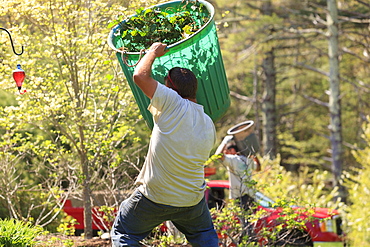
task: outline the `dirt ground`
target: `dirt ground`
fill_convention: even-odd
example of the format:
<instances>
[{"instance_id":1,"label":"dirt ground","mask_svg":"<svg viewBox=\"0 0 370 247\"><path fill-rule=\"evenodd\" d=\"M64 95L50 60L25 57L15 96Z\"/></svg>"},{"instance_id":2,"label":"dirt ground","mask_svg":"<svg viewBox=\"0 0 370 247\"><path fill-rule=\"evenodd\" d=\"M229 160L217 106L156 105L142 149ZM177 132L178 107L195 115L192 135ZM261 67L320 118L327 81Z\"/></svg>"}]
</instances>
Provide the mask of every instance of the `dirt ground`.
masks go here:
<instances>
[{"instance_id":1,"label":"dirt ground","mask_svg":"<svg viewBox=\"0 0 370 247\"><path fill-rule=\"evenodd\" d=\"M105 240L98 237L96 237L92 239L84 239L83 237L79 236L70 236L52 235L49 235L45 236L41 236L36 239L38 242L37 247L72 247L111 247L112 245L110 240ZM185 245L176 244L172 245L169 245L169 247L191 247L191 245ZM160 244L158 243L150 246L158 246ZM148 247L149 247L149 245L144 245Z\"/></svg>"},{"instance_id":2,"label":"dirt ground","mask_svg":"<svg viewBox=\"0 0 370 247\"><path fill-rule=\"evenodd\" d=\"M112 247L111 242L110 240L106 240L96 237L92 239L84 239L83 237L79 236L70 236L52 235L48 235L46 236L40 236L36 239L37 243L36 247L67 247L65 246L74 247Z\"/></svg>"}]
</instances>

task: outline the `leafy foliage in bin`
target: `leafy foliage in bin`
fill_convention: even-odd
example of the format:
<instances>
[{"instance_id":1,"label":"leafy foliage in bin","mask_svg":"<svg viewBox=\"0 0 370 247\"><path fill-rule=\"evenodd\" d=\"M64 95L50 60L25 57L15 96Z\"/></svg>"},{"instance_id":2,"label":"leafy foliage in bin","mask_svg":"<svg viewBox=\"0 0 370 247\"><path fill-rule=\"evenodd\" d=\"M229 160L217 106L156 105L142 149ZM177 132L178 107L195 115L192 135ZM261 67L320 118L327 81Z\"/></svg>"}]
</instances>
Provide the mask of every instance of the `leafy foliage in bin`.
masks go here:
<instances>
[{"instance_id":1,"label":"leafy foliage in bin","mask_svg":"<svg viewBox=\"0 0 370 247\"><path fill-rule=\"evenodd\" d=\"M158 7L148 8L149 9L140 8L136 10L136 15L132 16L125 20L119 23L120 27L116 35L121 37L124 46L120 49L131 52L137 52L143 49L148 49L153 42L160 42L168 44L172 44L188 37L200 29L209 19L208 13L205 6L198 2L192 3L189 9L189 3L180 3L176 8L167 8L162 10ZM119 20L118 20L112 24L116 24Z\"/></svg>"}]
</instances>

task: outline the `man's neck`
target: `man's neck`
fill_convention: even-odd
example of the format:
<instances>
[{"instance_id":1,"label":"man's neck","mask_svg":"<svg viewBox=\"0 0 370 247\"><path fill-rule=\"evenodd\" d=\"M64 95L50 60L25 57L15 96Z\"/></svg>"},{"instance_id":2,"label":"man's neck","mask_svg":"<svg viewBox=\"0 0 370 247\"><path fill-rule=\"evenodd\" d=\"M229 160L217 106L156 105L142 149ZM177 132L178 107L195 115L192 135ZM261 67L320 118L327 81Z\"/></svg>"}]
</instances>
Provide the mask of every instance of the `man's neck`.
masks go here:
<instances>
[{"instance_id":1,"label":"man's neck","mask_svg":"<svg viewBox=\"0 0 370 247\"><path fill-rule=\"evenodd\" d=\"M193 98L185 98L183 99L188 99L188 100L193 102L196 103L197 103L197 100Z\"/></svg>"}]
</instances>

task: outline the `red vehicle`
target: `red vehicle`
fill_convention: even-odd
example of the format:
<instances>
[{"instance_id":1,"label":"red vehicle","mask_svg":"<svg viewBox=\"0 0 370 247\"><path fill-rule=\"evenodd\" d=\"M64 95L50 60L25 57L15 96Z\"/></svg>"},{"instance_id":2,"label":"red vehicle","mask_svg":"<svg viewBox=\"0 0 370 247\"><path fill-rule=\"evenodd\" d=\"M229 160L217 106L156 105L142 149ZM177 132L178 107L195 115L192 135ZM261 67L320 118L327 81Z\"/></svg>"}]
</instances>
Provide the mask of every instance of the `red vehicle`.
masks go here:
<instances>
[{"instance_id":1,"label":"red vehicle","mask_svg":"<svg viewBox=\"0 0 370 247\"><path fill-rule=\"evenodd\" d=\"M77 223L77 224L74 225L75 229L75 234L78 235L82 234L84 231L84 209L81 205L77 206L78 207L72 205L72 200L66 200L63 209L64 212L76 219ZM112 224L112 222L107 222L104 218L104 213L99 210L99 207L93 207L92 210L93 222L92 226L94 235L98 235L97 233L100 231L107 232L109 231Z\"/></svg>"},{"instance_id":2,"label":"red vehicle","mask_svg":"<svg viewBox=\"0 0 370 247\"><path fill-rule=\"evenodd\" d=\"M342 238L341 222L341 217L338 211L325 208L315 208L310 220L305 223L305 227L298 232L285 232L292 235L290 245L286 245L286 242L275 243L275 246L300 246L335 247L344 246ZM282 209L273 206L275 202L258 191L256 197L258 204L257 210L263 210L267 213L255 223L252 228L254 233L257 238L256 242L259 242L262 246L267 244L268 240L258 234L264 228L274 229L277 225L282 224L280 220ZM228 191L230 186L228 181L224 180L212 180L207 182L207 186L205 193L206 200L209 208L218 207L222 206L227 198ZM83 207L73 207L71 201L68 199L64 207L64 211L76 219L79 224L75 224L76 234L82 233L84 228L83 217ZM94 232L101 230L108 232L112 222L104 222L102 219L102 214L97 207L93 207L93 228ZM304 219L309 217L304 213L300 213L299 217ZM300 207L294 207L298 210Z\"/></svg>"},{"instance_id":3,"label":"red vehicle","mask_svg":"<svg viewBox=\"0 0 370 247\"><path fill-rule=\"evenodd\" d=\"M286 235L276 242L274 246L306 246L335 247L344 246L342 236L343 234L341 228L342 221L338 211L326 208L314 208L314 212L310 215L299 207L293 207L294 211L299 215L299 218L305 221L305 228L297 231L287 230L281 232L281 235L286 234ZM274 207L275 202L258 191L256 194L256 198L258 205L257 210L264 210L266 213L264 217L260 218L254 223L252 228L257 240L261 245L265 245L269 241L259 234L262 228L272 229L279 225L283 224L280 219L282 215L282 208ZM210 208L217 206L219 207L223 204L230 186L228 181L222 180L212 180L208 182L208 187L205 194ZM287 239L290 241L285 241Z\"/></svg>"},{"instance_id":4,"label":"red vehicle","mask_svg":"<svg viewBox=\"0 0 370 247\"><path fill-rule=\"evenodd\" d=\"M82 207L82 203L81 201L73 200L66 200L63 209L64 212L76 219L77 223L77 224L74 225L76 232L75 230L76 235L79 235L84 232L84 208ZM98 231L108 232L109 231L112 224L112 222L108 222L104 220L103 219L104 214L100 210L99 212L99 207L93 207L92 211L93 219L93 223L92 227L94 233L96 236ZM208 168L208 166L205 170L205 176L207 177L215 174L216 170L215 168Z\"/></svg>"}]
</instances>

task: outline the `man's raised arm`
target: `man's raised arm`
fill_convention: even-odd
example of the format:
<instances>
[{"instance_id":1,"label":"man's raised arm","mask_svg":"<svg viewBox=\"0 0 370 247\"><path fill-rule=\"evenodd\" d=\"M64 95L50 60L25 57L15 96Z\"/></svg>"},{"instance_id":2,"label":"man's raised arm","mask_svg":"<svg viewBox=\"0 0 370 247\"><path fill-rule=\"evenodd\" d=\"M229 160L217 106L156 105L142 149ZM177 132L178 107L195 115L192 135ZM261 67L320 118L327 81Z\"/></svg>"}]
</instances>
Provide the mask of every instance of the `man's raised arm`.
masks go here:
<instances>
[{"instance_id":1,"label":"man's raised arm","mask_svg":"<svg viewBox=\"0 0 370 247\"><path fill-rule=\"evenodd\" d=\"M154 43L138 64L134 71L133 78L134 81L147 97L152 98L155 92L157 85L157 81L151 77L151 68L155 58L159 57L164 55L168 50L166 50L167 45L160 43Z\"/></svg>"}]
</instances>

